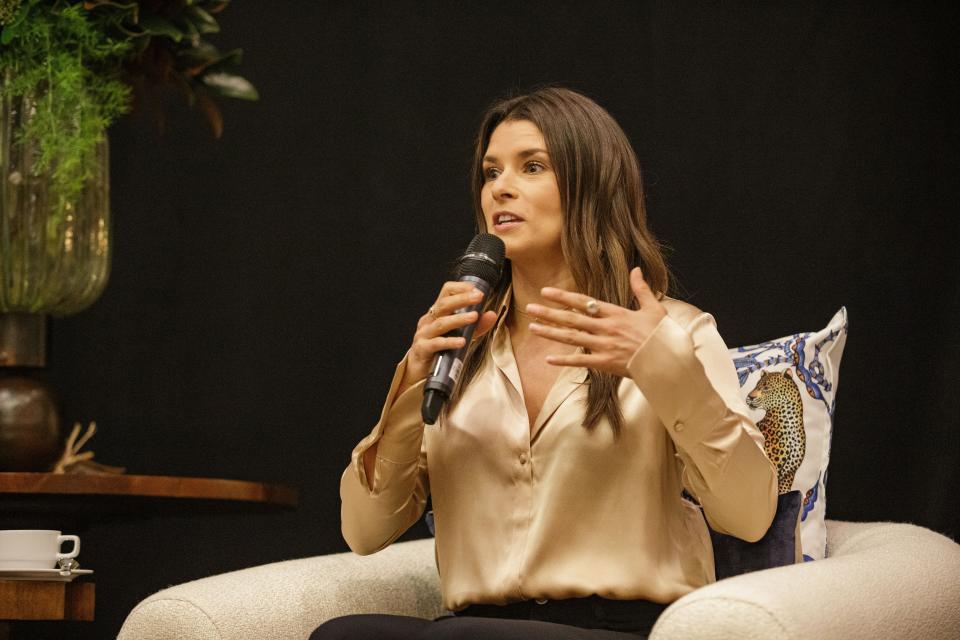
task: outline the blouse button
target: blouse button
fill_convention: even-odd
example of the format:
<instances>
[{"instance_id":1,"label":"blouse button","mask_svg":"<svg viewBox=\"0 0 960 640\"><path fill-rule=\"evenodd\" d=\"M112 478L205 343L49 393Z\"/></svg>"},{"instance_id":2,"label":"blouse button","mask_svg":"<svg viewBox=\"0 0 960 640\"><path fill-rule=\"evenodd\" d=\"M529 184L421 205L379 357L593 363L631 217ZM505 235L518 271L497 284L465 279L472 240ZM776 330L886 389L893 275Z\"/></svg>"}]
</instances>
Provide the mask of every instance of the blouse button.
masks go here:
<instances>
[{"instance_id":1,"label":"blouse button","mask_svg":"<svg viewBox=\"0 0 960 640\"><path fill-rule=\"evenodd\" d=\"M525 465L527 461L527 457L526 453L521 453L519 457L520 463Z\"/></svg>"},{"instance_id":2,"label":"blouse button","mask_svg":"<svg viewBox=\"0 0 960 640\"><path fill-rule=\"evenodd\" d=\"M677 423L676 421L674 428L676 432L681 432L683 431L685 426L682 422L678 421Z\"/></svg>"}]
</instances>

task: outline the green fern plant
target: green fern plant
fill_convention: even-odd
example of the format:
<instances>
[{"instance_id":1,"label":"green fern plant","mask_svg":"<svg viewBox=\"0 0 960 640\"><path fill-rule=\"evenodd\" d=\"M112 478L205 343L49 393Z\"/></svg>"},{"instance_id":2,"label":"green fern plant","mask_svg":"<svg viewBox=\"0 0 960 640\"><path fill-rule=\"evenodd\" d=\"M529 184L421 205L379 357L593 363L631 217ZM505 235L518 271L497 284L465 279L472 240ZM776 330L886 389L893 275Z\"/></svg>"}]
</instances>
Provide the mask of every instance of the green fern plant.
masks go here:
<instances>
[{"instance_id":1,"label":"green fern plant","mask_svg":"<svg viewBox=\"0 0 960 640\"><path fill-rule=\"evenodd\" d=\"M214 16L228 6L228 0L144 0L134 1L100 0L0 0L0 99L19 98L31 114L13 134L15 143L32 143L38 150L33 172L50 171L52 191L60 203L73 201L82 189L94 150L110 123L135 107L146 110L152 107L158 127L164 129L163 94L173 89L183 95L189 105L198 107L206 117L215 136L222 135L223 120L215 100L217 96L253 100L259 99L254 86L233 71L243 57L240 49L223 54L203 37L220 31Z\"/></svg>"}]
</instances>

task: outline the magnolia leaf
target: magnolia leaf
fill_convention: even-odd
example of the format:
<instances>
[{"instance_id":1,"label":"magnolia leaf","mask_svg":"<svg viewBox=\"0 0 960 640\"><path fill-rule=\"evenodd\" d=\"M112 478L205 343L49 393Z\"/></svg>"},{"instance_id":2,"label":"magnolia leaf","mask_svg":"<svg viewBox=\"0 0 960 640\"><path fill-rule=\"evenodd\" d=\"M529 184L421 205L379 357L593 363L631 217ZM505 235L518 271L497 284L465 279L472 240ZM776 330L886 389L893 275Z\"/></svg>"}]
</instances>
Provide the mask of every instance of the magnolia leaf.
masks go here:
<instances>
[{"instance_id":1,"label":"magnolia leaf","mask_svg":"<svg viewBox=\"0 0 960 640\"><path fill-rule=\"evenodd\" d=\"M228 6L230 0L213 0L207 3L205 9L211 14L216 14L220 12Z\"/></svg>"},{"instance_id":2,"label":"magnolia leaf","mask_svg":"<svg viewBox=\"0 0 960 640\"><path fill-rule=\"evenodd\" d=\"M207 73L222 72L227 72L239 65L242 59L243 50L238 48L231 51L226 54L220 55L218 53L218 58L208 63L207 68Z\"/></svg>"},{"instance_id":3,"label":"magnolia leaf","mask_svg":"<svg viewBox=\"0 0 960 640\"><path fill-rule=\"evenodd\" d=\"M185 38L192 40L200 35L200 33L196 26L188 19L182 19L177 21L177 23L182 29L184 33Z\"/></svg>"},{"instance_id":4,"label":"magnolia leaf","mask_svg":"<svg viewBox=\"0 0 960 640\"><path fill-rule=\"evenodd\" d=\"M154 14L145 14L140 17L140 25L144 28L145 32L153 36L163 36L168 37L174 41L179 43L184 37L184 33L168 20Z\"/></svg>"},{"instance_id":5,"label":"magnolia leaf","mask_svg":"<svg viewBox=\"0 0 960 640\"><path fill-rule=\"evenodd\" d=\"M233 68L239 64L242 58L242 49L236 49L225 54L221 54L217 48L205 42L201 41L197 46L182 50L176 54L180 62L178 68L184 68L186 74L190 76L196 76L217 71L226 71Z\"/></svg>"},{"instance_id":6,"label":"magnolia leaf","mask_svg":"<svg viewBox=\"0 0 960 640\"><path fill-rule=\"evenodd\" d=\"M222 54L213 46L209 44L209 49L206 49L204 53L208 56L214 56L199 61L191 66L186 71L188 75L195 76L204 75L221 72L230 73L231 69L240 64L240 61L243 57L243 49L236 49L226 54Z\"/></svg>"},{"instance_id":7,"label":"magnolia leaf","mask_svg":"<svg viewBox=\"0 0 960 640\"><path fill-rule=\"evenodd\" d=\"M239 64L242 58L242 49L236 49L223 55L213 46L208 43L201 41L196 47L178 52L177 56L179 60L178 67L186 76L193 77L201 76L218 72L229 72Z\"/></svg>"},{"instance_id":8,"label":"magnolia leaf","mask_svg":"<svg viewBox=\"0 0 960 640\"><path fill-rule=\"evenodd\" d=\"M179 61L186 65L190 66L201 65L205 66L213 63L220 59L221 55L218 49L210 43L200 40L195 45L177 50L175 54Z\"/></svg>"},{"instance_id":9,"label":"magnolia leaf","mask_svg":"<svg viewBox=\"0 0 960 640\"><path fill-rule=\"evenodd\" d=\"M230 74L223 72L216 72L204 74L201 79L205 85L218 94L227 97L249 100L259 100L258 93L251 83L241 76Z\"/></svg>"},{"instance_id":10,"label":"magnolia leaf","mask_svg":"<svg viewBox=\"0 0 960 640\"><path fill-rule=\"evenodd\" d=\"M202 34L213 33L219 33L220 29L218 22L208 12L197 6L191 6L186 8L185 13L189 16L188 20L194 25L198 32Z\"/></svg>"}]
</instances>

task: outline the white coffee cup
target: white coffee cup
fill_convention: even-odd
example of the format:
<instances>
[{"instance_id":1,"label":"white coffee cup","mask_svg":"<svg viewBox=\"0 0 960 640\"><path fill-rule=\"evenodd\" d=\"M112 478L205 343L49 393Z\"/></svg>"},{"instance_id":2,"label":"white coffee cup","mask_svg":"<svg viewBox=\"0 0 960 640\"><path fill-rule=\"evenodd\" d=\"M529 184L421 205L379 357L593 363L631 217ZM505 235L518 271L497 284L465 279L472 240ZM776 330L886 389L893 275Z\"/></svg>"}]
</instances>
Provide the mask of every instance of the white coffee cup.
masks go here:
<instances>
[{"instance_id":1,"label":"white coffee cup","mask_svg":"<svg viewBox=\"0 0 960 640\"><path fill-rule=\"evenodd\" d=\"M0 530L0 570L22 570L51 569L56 568L58 560L78 557L80 549L80 538L75 535L62 535L60 530ZM73 541L73 549L68 553L61 553L61 546L64 541Z\"/></svg>"}]
</instances>

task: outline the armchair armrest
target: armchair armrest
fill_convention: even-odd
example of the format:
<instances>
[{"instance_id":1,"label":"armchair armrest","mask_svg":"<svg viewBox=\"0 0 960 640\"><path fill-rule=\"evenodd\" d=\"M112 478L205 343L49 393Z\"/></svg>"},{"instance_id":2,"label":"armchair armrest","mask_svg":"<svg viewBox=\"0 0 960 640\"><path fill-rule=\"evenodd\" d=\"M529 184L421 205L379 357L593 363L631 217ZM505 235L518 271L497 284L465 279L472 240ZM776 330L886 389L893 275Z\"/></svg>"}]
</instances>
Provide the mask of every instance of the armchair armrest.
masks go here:
<instances>
[{"instance_id":1,"label":"armchair armrest","mask_svg":"<svg viewBox=\"0 0 960 640\"><path fill-rule=\"evenodd\" d=\"M674 602L657 621L649 640L765 640L809 638L820 640L873 640L877 638L951 640L960 636L960 545L931 530L908 524L827 522L829 558L741 575L699 589ZM352 613L392 613L433 619L442 613L432 538L394 544L370 557L344 553L275 563L210 577L165 589L145 599L129 614L117 640L283 640L307 637L314 628L329 618Z\"/></svg>"},{"instance_id":2,"label":"armchair armrest","mask_svg":"<svg viewBox=\"0 0 960 640\"><path fill-rule=\"evenodd\" d=\"M359 556L351 552L278 562L214 576L167 588L145 599L129 614L118 636L118 640L286 640L306 637L320 624L330 618L353 613L392 613L433 619L442 614L433 538L394 544L372 556Z\"/></svg>"},{"instance_id":3,"label":"armchair armrest","mask_svg":"<svg viewBox=\"0 0 960 640\"><path fill-rule=\"evenodd\" d=\"M960 545L942 535L916 525L888 523L853 523L827 520L829 558L741 575L703 587L677 600L661 616L651 633L650 640L683 638L687 640L762 639L874 640L878 638L949 640L960 636Z\"/></svg>"}]
</instances>

